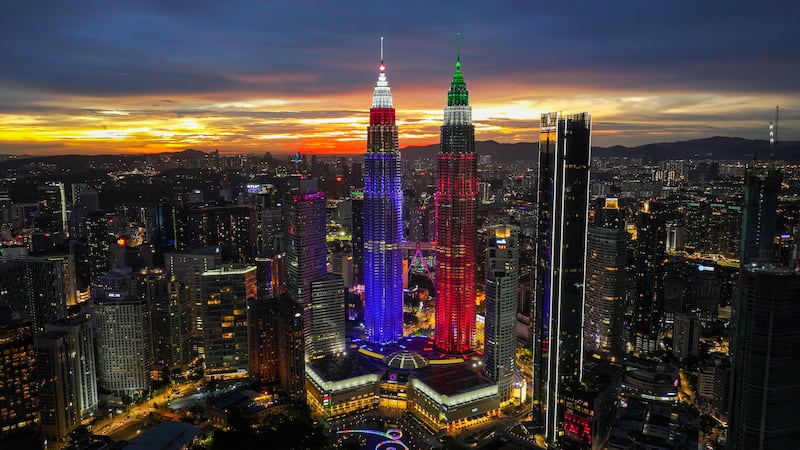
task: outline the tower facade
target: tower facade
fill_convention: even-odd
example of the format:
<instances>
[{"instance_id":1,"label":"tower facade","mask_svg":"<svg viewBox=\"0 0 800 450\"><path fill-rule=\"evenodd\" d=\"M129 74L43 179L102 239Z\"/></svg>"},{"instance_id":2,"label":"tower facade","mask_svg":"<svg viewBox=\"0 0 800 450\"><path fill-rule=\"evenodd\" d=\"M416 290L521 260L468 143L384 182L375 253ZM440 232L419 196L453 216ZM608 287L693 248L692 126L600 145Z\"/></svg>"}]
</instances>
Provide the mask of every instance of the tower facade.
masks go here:
<instances>
[{"instance_id":1,"label":"tower facade","mask_svg":"<svg viewBox=\"0 0 800 450\"><path fill-rule=\"evenodd\" d=\"M290 296L303 306L305 361L320 355L320 351L317 346L320 336L315 327L326 325L314 320L324 314L312 301L312 282L327 274L327 253L325 239L325 194L318 191L316 179L300 179L284 205L284 216L288 241L286 259L287 275L287 290ZM344 315L342 311L342 328L344 325Z\"/></svg>"},{"instance_id":2,"label":"tower facade","mask_svg":"<svg viewBox=\"0 0 800 450\"><path fill-rule=\"evenodd\" d=\"M563 398L579 383L582 363L582 336L585 258L587 224L591 119L588 113L563 116L558 113L542 114L539 147L537 258L535 270L534 317L532 321L533 343L533 409L544 425L546 438L551 445L557 442L564 415Z\"/></svg>"},{"instance_id":3,"label":"tower facade","mask_svg":"<svg viewBox=\"0 0 800 450\"><path fill-rule=\"evenodd\" d=\"M202 276L202 294L205 301L203 312L205 357L206 370L210 372L232 372L249 369L247 299L257 299L257 283L256 266L225 266L205 272Z\"/></svg>"},{"instance_id":4,"label":"tower facade","mask_svg":"<svg viewBox=\"0 0 800 450\"><path fill-rule=\"evenodd\" d=\"M800 345L800 328L796 325L800 320L800 275L789 269L767 264L743 266L741 270L738 301L733 319L731 385L729 435L729 448L754 449L788 449L797 447L797 437L800 433L800 424L794 415L794 407L800 400L800 379L796 376L800 369L800 360L798 356Z\"/></svg>"},{"instance_id":5,"label":"tower facade","mask_svg":"<svg viewBox=\"0 0 800 450\"><path fill-rule=\"evenodd\" d=\"M500 225L490 229L487 239L485 340L484 347L484 365L487 376L497 383L501 403L510 399L516 364L516 310L519 280L519 253L518 230L514 227Z\"/></svg>"},{"instance_id":6,"label":"tower facade","mask_svg":"<svg viewBox=\"0 0 800 450\"><path fill-rule=\"evenodd\" d=\"M627 277L626 271L627 255L627 234L623 217L616 198L606 198L601 207L596 208L594 224L589 228L587 242L586 288L584 311L584 356L588 358L595 356L608 359L620 356L623 349L622 335Z\"/></svg>"},{"instance_id":7,"label":"tower facade","mask_svg":"<svg viewBox=\"0 0 800 450\"><path fill-rule=\"evenodd\" d=\"M664 314L664 291L666 236L666 208L664 203L653 200L646 200L642 204L637 217L637 239L635 245L635 269L634 276L636 285L633 303L633 314L631 326L635 348L641 351L649 352L656 348L661 327L661 320Z\"/></svg>"},{"instance_id":8,"label":"tower facade","mask_svg":"<svg viewBox=\"0 0 800 450\"><path fill-rule=\"evenodd\" d=\"M104 296L95 300L94 321L96 325L97 355L97 366L100 385L104 390L119 393L132 393L149 389L151 385L150 371L153 365L150 316L146 301L129 294L107 291Z\"/></svg>"},{"instance_id":9,"label":"tower facade","mask_svg":"<svg viewBox=\"0 0 800 450\"><path fill-rule=\"evenodd\" d=\"M461 65L459 56L448 94L448 102L444 112L444 121L441 129L440 152L437 156L436 227L436 294L435 317L435 345L438 350L447 353L462 353L472 349L475 335L475 308L476 244L477 234L475 213L477 208L477 158L475 152L474 126L471 120L471 108L468 101L468 92L460 69Z\"/></svg>"},{"instance_id":10,"label":"tower facade","mask_svg":"<svg viewBox=\"0 0 800 450\"><path fill-rule=\"evenodd\" d=\"M396 343L403 330L403 290L402 281L403 259L400 244L402 240L402 191L401 176L402 170L398 145L398 133L390 88L385 73L385 64L381 61L379 77L374 89L368 131L367 153L365 159L363 214L363 257L365 308L364 322L367 339L376 344Z\"/></svg>"},{"instance_id":11,"label":"tower facade","mask_svg":"<svg viewBox=\"0 0 800 450\"><path fill-rule=\"evenodd\" d=\"M782 177L780 169L771 164L767 165L757 165L746 168L745 175L744 200L740 254L740 263L745 264L772 262L774 258L774 238L776 233L777 219L778 195L780 191Z\"/></svg>"}]
</instances>

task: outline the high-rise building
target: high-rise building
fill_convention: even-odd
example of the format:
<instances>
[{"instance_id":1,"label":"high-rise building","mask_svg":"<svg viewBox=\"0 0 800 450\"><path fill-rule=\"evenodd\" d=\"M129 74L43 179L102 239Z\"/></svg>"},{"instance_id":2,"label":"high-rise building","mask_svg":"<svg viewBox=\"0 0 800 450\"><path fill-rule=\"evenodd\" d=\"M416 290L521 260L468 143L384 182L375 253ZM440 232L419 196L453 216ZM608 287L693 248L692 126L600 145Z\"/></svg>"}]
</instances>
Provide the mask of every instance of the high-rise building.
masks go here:
<instances>
[{"instance_id":1,"label":"high-rise building","mask_svg":"<svg viewBox=\"0 0 800 450\"><path fill-rule=\"evenodd\" d=\"M489 229L487 240L486 283L486 294L485 303L486 307L484 349L484 370L486 375L497 383L500 402L510 400L514 375L516 370L516 313L519 279L519 241L517 228L503 225L499 225Z\"/></svg>"},{"instance_id":2,"label":"high-rise building","mask_svg":"<svg viewBox=\"0 0 800 450\"><path fill-rule=\"evenodd\" d=\"M321 356L340 355L345 351L346 342L345 331L345 305L343 280L340 276L332 273L328 273L313 280L311 284L311 298L310 327L306 326L305 339L310 340L305 342L307 353L311 359Z\"/></svg>"},{"instance_id":3,"label":"high-rise building","mask_svg":"<svg viewBox=\"0 0 800 450\"><path fill-rule=\"evenodd\" d=\"M627 234L623 217L616 198L607 198L595 210L594 223L588 228L584 316L584 358L595 356L608 359L621 356L623 348L622 334L624 315L624 304L627 285L626 265L627 261Z\"/></svg>"},{"instance_id":4,"label":"high-rise building","mask_svg":"<svg viewBox=\"0 0 800 450\"><path fill-rule=\"evenodd\" d=\"M291 399L297 401L305 401L305 375L302 315L302 307L287 294L278 297L262 300L248 300L248 316L250 359L249 376L263 383L280 383L282 391Z\"/></svg>"},{"instance_id":5,"label":"high-rise building","mask_svg":"<svg viewBox=\"0 0 800 450\"><path fill-rule=\"evenodd\" d=\"M150 316L146 301L133 295L118 291L106 291L102 297L96 297L94 301L94 321L96 328L97 356L97 366L100 385L106 391L131 395L140 391L149 390L151 384L150 371L153 365L150 320Z\"/></svg>"},{"instance_id":6,"label":"high-rise building","mask_svg":"<svg viewBox=\"0 0 800 450\"><path fill-rule=\"evenodd\" d=\"M92 280L99 276L104 274L110 270L112 266L111 243L114 237L112 232L113 222L113 218L109 217L104 211L98 210L87 212L84 225L86 232L87 245L86 250L90 276Z\"/></svg>"},{"instance_id":7,"label":"high-rise building","mask_svg":"<svg viewBox=\"0 0 800 450\"><path fill-rule=\"evenodd\" d=\"M39 387L37 391L40 408L42 430L47 439L61 440L80 423L80 415L78 411L74 388L74 375L69 359L70 351L67 332L50 331L37 334L34 339L34 345L36 357L36 376Z\"/></svg>"},{"instance_id":8,"label":"high-rise building","mask_svg":"<svg viewBox=\"0 0 800 450\"><path fill-rule=\"evenodd\" d=\"M33 339L33 327L31 322L11 315L9 308L2 308L0 320L0 437L14 431L27 428L39 422L36 376L36 363Z\"/></svg>"},{"instance_id":9,"label":"high-rise building","mask_svg":"<svg viewBox=\"0 0 800 450\"><path fill-rule=\"evenodd\" d=\"M176 280L189 286L188 297L190 308L191 325L190 329L193 351L202 354L204 350L202 345L203 333L202 311L204 300L202 296L201 287L202 274L221 265L221 250L217 247L208 247L181 253L166 253L165 258L165 269L168 277L176 277Z\"/></svg>"},{"instance_id":10,"label":"high-rise building","mask_svg":"<svg viewBox=\"0 0 800 450\"><path fill-rule=\"evenodd\" d=\"M533 404L535 413L544 426L546 439L553 446L558 440L564 417L563 397L579 383L582 369L584 276L586 252L591 120L588 112L564 116L557 113L542 114L539 144L538 213L534 291L534 309L532 322L533 350Z\"/></svg>"},{"instance_id":11,"label":"high-rise building","mask_svg":"<svg viewBox=\"0 0 800 450\"><path fill-rule=\"evenodd\" d=\"M188 214L188 248L219 247L223 263L250 263L256 255L257 239L257 216L255 208L251 206L229 206L200 207L190 208Z\"/></svg>"},{"instance_id":12,"label":"high-rise building","mask_svg":"<svg viewBox=\"0 0 800 450\"><path fill-rule=\"evenodd\" d=\"M249 366L247 314L247 299L257 299L257 270L255 266L225 266L202 273L201 290L204 301L203 312L205 359L206 372L246 372Z\"/></svg>"},{"instance_id":13,"label":"high-rise building","mask_svg":"<svg viewBox=\"0 0 800 450\"><path fill-rule=\"evenodd\" d=\"M635 245L634 268L634 276L636 285L633 301L633 316L630 324L634 338L634 346L641 351L646 351L653 348L661 330L661 323L664 311L664 291L666 239L666 208L664 203L651 200L643 202L637 217L637 237Z\"/></svg>"},{"instance_id":14,"label":"high-rise building","mask_svg":"<svg viewBox=\"0 0 800 450\"><path fill-rule=\"evenodd\" d=\"M794 409L800 401L800 358L797 353L800 345L800 276L792 270L772 265L749 265L742 265L738 301L733 317L730 416L728 438L729 448L744 449L789 449L797 447L797 438L800 434L800 424L794 416Z\"/></svg>"},{"instance_id":15,"label":"high-rise building","mask_svg":"<svg viewBox=\"0 0 800 450\"><path fill-rule=\"evenodd\" d=\"M385 73L385 64L381 61L379 77L373 93L365 161L363 213L364 217L363 239L364 251L364 321L367 340L377 344L395 343L403 335L403 255L399 245L403 239L402 218L402 187L401 178L402 170L398 145L398 133L390 88Z\"/></svg>"},{"instance_id":16,"label":"high-rise building","mask_svg":"<svg viewBox=\"0 0 800 450\"><path fill-rule=\"evenodd\" d=\"M89 316L79 315L55 321L46 325L44 331L66 333L70 351L70 362L74 376L74 381L75 400L80 416L84 417L96 410L98 406L97 377L95 351L95 341Z\"/></svg>"},{"instance_id":17,"label":"high-rise building","mask_svg":"<svg viewBox=\"0 0 800 450\"><path fill-rule=\"evenodd\" d=\"M0 305L6 305L15 311L24 311L27 317L32 321L35 331L42 331L47 323L66 317L65 265L63 260L58 258L43 258L24 257L0 261Z\"/></svg>"},{"instance_id":18,"label":"high-rise building","mask_svg":"<svg viewBox=\"0 0 800 450\"><path fill-rule=\"evenodd\" d=\"M744 200L742 219L742 228L740 252L740 264L762 263L773 262L775 253L774 240L776 235L777 219L778 195L780 191L782 177L780 169L771 164L767 165L756 165L746 168L745 175Z\"/></svg>"},{"instance_id":19,"label":"high-rise building","mask_svg":"<svg viewBox=\"0 0 800 450\"><path fill-rule=\"evenodd\" d=\"M287 246L286 263L288 273L287 278L287 291L303 308L304 343L306 350L305 359L310 360L312 356L316 356L316 347L315 342L319 334L315 332L315 327L323 325L312 319L323 311L316 311L320 307L312 304L312 281L327 274L327 254L325 238L326 227L325 194L317 190L316 179L298 179L296 187L291 190L290 197L284 205L284 215L288 242Z\"/></svg>"},{"instance_id":20,"label":"high-rise building","mask_svg":"<svg viewBox=\"0 0 800 450\"><path fill-rule=\"evenodd\" d=\"M352 208L351 212L352 228L351 234L352 238L351 242L352 246L353 262L353 284L363 286L364 282L364 196L363 191L352 191L351 196Z\"/></svg>"},{"instance_id":21,"label":"high-rise building","mask_svg":"<svg viewBox=\"0 0 800 450\"><path fill-rule=\"evenodd\" d=\"M38 393L41 416L41 424L44 435L49 439L62 440L71 431L80 425L82 418L96 410L98 403L95 363L95 351L90 322L87 316L76 316L48 324L44 332L35 335L34 342L36 357L36 373L39 386Z\"/></svg>"},{"instance_id":22,"label":"high-rise building","mask_svg":"<svg viewBox=\"0 0 800 450\"><path fill-rule=\"evenodd\" d=\"M476 223L477 195L477 157L475 153L475 140L467 89L461 71L460 50L455 72L451 82L441 130L440 152L437 156L438 172L436 198L436 292L434 345L437 349L445 353L462 353L471 350L474 344L476 314L475 305L476 249L477 232Z\"/></svg>"},{"instance_id":23,"label":"high-rise building","mask_svg":"<svg viewBox=\"0 0 800 450\"><path fill-rule=\"evenodd\" d=\"M178 367L185 367L189 362L192 354L191 331L192 324L191 315L190 290L188 285L177 281L175 277L162 276L149 280L147 288L147 298L151 315L154 365L157 367L170 369Z\"/></svg>"},{"instance_id":24,"label":"high-rise building","mask_svg":"<svg viewBox=\"0 0 800 450\"><path fill-rule=\"evenodd\" d=\"M673 325L673 354L680 359L684 359L690 356L698 356L699 352L700 324L700 320L696 314L690 313L676 313Z\"/></svg>"}]
</instances>

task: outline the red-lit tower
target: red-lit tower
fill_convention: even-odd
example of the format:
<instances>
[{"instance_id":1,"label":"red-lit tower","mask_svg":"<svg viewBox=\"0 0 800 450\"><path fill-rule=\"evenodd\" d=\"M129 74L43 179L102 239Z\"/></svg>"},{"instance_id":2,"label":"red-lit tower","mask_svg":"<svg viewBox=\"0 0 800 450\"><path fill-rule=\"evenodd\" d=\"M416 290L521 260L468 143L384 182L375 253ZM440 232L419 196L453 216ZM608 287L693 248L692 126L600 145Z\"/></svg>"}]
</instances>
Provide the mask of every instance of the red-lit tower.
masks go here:
<instances>
[{"instance_id":1,"label":"red-lit tower","mask_svg":"<svg viewBox=\"0 0 800 450\"><path fill-rule=\"evenodd\" d=\"M475 216L477 204L477 168L475 151L474 128L471 119L471 108L468 103L468 92L462 75L459 51L455 72L451 83L441 131L440 152L437 157L438 169L436 200L436 280L435 345L438 350L447 353L462 353L472 349L475 335L475 255L477 234Z\"/></svg>"}]
</instances>

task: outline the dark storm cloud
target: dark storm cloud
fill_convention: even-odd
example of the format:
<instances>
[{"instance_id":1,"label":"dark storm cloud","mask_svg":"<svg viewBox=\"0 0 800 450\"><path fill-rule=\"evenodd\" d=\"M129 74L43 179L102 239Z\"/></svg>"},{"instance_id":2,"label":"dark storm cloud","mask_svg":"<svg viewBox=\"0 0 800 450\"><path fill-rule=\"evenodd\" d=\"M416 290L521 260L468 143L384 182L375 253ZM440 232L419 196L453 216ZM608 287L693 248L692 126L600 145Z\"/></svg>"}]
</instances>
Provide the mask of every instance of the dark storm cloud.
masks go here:
<instances>
[{"instance_id":1,"label":"dark storm cloud","mask_svg":"<svg viewBox=\"0 0 800 450\"><path fill-rule=\"evenodd\" d=\"M384 2L324 1L280 2L246 1L54 2L13 2L0 17L0 61L4 61L0 81L6 90L13 86L64 94L95 96L119 96L222 92L262 92L266 94L333 94L359 89L372 80L378 49L377 36L386 35L387 58L394 86L398 88L433 84L436 88L451 75L456 31L463 32L464 76L475 85L504 83L505 79L541 85L574 84L601 89L798 93L800 69L800 9L794 1L750 3L681 1L661 2L527 2Z\"/></svg>"}]
</instances>

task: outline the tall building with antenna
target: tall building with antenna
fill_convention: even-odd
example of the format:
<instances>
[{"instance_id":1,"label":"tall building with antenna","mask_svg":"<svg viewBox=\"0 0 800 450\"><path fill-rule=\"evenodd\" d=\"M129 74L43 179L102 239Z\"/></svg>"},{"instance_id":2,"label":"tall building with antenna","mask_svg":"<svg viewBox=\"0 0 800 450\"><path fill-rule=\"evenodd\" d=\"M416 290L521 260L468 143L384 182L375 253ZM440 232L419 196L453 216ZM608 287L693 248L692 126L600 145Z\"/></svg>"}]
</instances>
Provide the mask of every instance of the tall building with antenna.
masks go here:
<instances>
[{"instance_id":1,"label":"tall building with antenna","mask_svg":"<svg viewBox=\"0 0 800 450\"><path fill-rule=\"evenodd\" d=\"M378 79L373 93L365 163L363 210L363 261L365 304L365 330L368 341L377 344L387 344L397 342L403 331L403 259L400 244L402 240L402 189L401 176L402 170L398 145L398 132L390 88L386 77L383 59L383 38L381 38L381 60Z\"/></svg>"},{"instance_id":2,"label":"tall building with antenna","mask_svg":"<svg viewBox=\"0 0 800 450\"><path fill-rule=\"evenodd\" d=\"M461 71L460 44L455 72L451 82L441 130L440 152L437 157L438 169L436 200L436 273L435 348L445 353L462 353L472 349L475 332L475 307L476 245L477 233L475 216L477 205L477 158L475 152L474 126L471 119L471 108L468 101L468 92Z\"/></svg>"}]
</instances>

